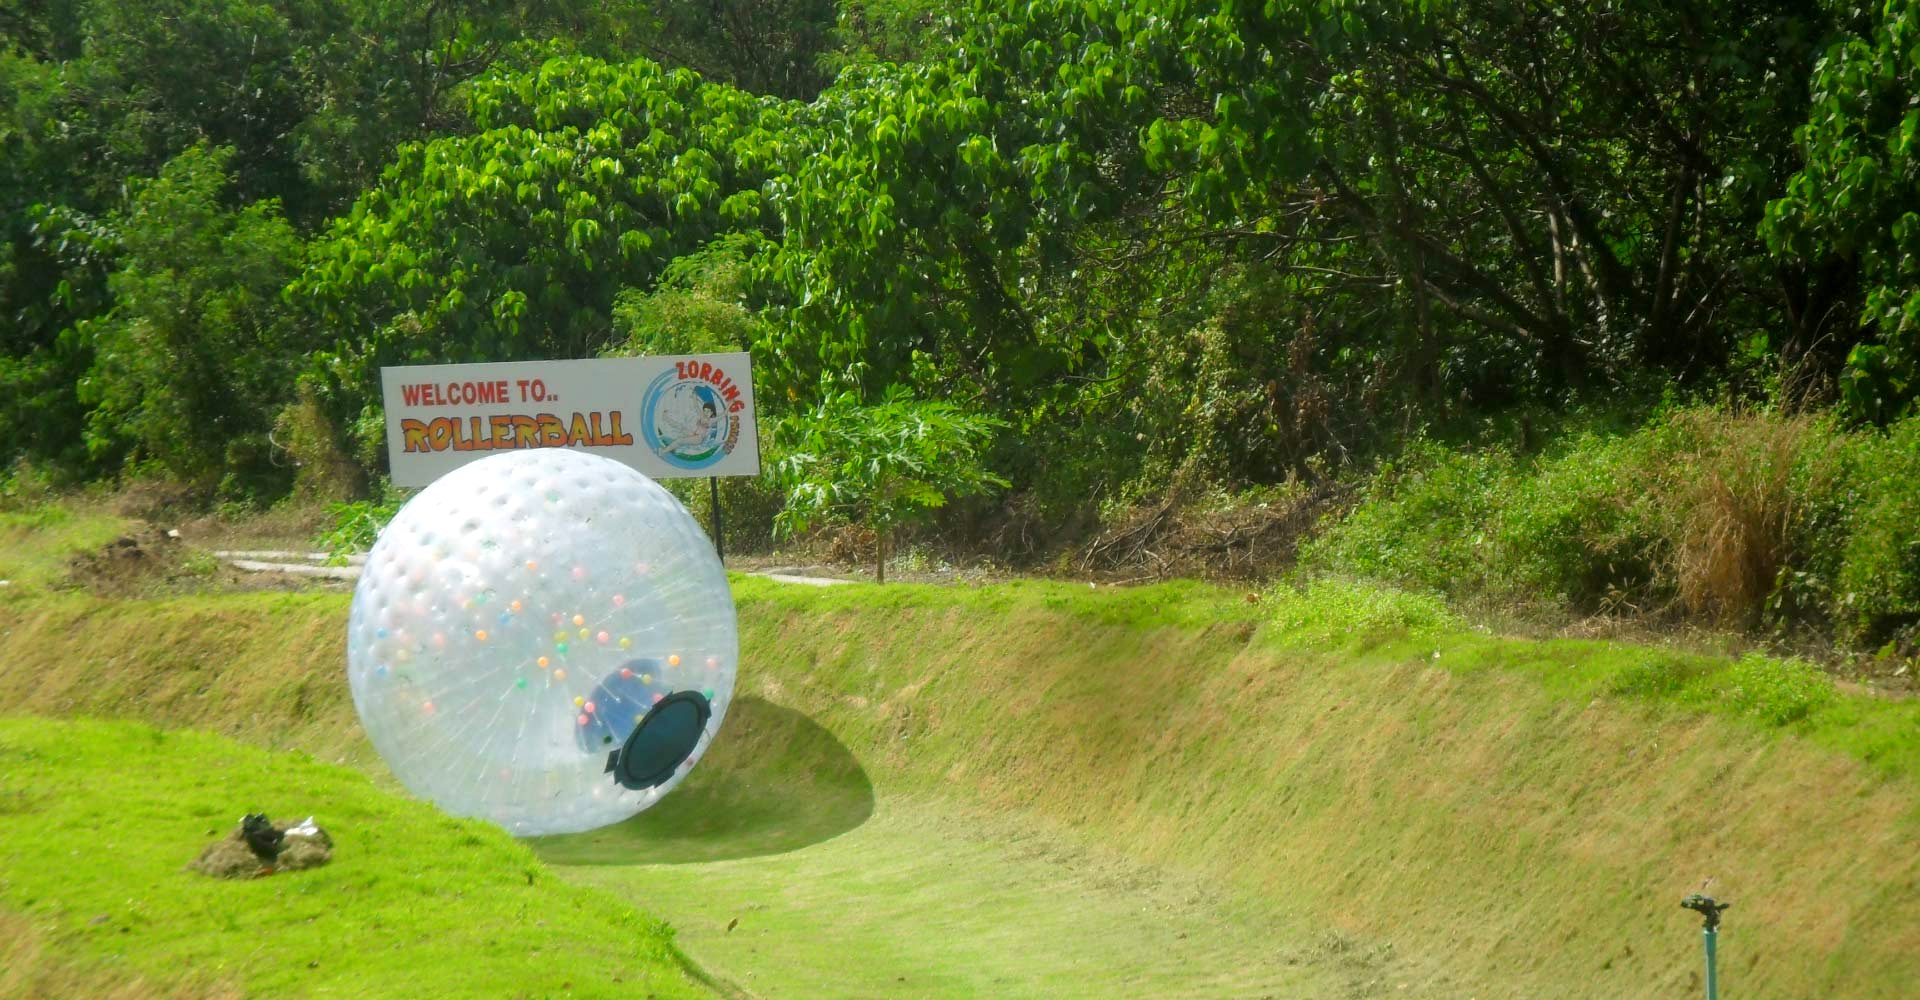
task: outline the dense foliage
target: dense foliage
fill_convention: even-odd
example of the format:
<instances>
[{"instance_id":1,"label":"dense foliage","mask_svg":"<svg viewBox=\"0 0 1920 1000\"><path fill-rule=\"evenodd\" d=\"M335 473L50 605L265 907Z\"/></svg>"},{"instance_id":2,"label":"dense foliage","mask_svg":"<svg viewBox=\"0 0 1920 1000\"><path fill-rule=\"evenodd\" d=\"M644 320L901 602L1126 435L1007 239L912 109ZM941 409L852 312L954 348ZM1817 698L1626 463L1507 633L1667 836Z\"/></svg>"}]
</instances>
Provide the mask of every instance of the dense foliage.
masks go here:
<instances>
[{"instance_id":1,"label":"dense foliage","mask_svg":"<svg viewBox=\"0 0 1920 1000\"><path fill-rule=\"evenodd\" d=\"M1837 318L1856 321L1867 336L1839 338L1835 348L1852 343L1843 377L1843 397L1849 412L1881 422L1911 412L1920 394L1920 353L1914 342L1920 335L1920 110L1913 98L1920 90L1920 5L1908 0L1888 0L1868 30L1835 43L1818 62L1803 126L1797 131L1803 165L1783 196L1769 206L1766 227L1771 245L1790 259L1811 261L1831 285L1858 284L1861 293L1832 305L1845 307ZM1792 302L1800 311L1827 304Z\"/></svg>"},{"instance_id":2,"label":"dense foliage","mask_svg":"<svg viewBox=\"0 0 1920 1000\"><path fill-rule=\"evenodd\" d=\"M471 88L468 105L477 131L403 147L380 184L361 198L314 246L307 272L289 289L289 299L336 341L316 362L346 414L377 435L377 368L383 364L593 355L611 347L611 314L618 291L650 286L665 265L723 233L772 225L762 192L775 159L768 151L783 139L780 125L800 108L644 62L617 66L587 58L553 59L532 73L491 76Z\"/></svg>"},{"instance_id":3,"label":"dense foliage","mask_svg":"<svg viewBox=\"0 0 1920 1000\"><path fill-rule=\"evenodd\" d=\"M770 417L909 396L1003 423L985 458L1022 515L1067 525L1170 491L1324 479L1345 464L1391 454L1411 433L1493 415L1674 396L1820 408L1857 427L1898 421L1920 395L1920 199L1915 5L1625 0L1569 5L1462 0L976 0L951 10L909 0L446 4L440 0L96 0L8 7L0 74L0 433L9 452L87 476L145 460L237 493L273 495L278 408L302 404L369 473L381 465L376 369L386 363L563 357L725 344L754 350ZM218 428L217 441L165 431L183 419Z\"/></svg>"},{"instance_id":4,"label":"dense foliage","mask_svg":"<svg viewBox=\"0 0 1920 1000\"><path fill-rule=\"evenodd\" d=\"M274 467L257 448L180 462L142 447L141 434L118 432L126 393L87 387L137 368L162 371L174 361L164 336L145 339L146 357L103 357L88 322L118 314L117 327L129 319L127 296L151 293L120 258L143 250L122 244L119 221L137 215L150 235L172 225L201 232L174 249L202 259L168 261L170 267L198 270L205 295L244 270L251 322L285 329L297 320L250 260L220 261L221 238L207 232L198 213L225 211L285 217L296 246L276 235L272 253L293 266L280 285L298 273L298 239L344 208L378 176L400 142L468 128L462 86L491 67L533 67L557 48L613 53L636 4L540 0L367 0L346 4L288 0L80 0L10 3L0 13L0 424L1 456L56 462L77 475L112 468L122 460L160 459L176 472L235 473L247 484ZM280 382L274 399L242 395L245 426L226 425L230 435L264 435L294 387L278 370L304 363L298 348L270 343L234 356L217 344L252 337L256 328L207 330L222 317L201 315L175 317L185 334L210 338L192 351L211 364L174 373L173 394L204 397L225 394L230 383ZM216 149L225 184L169 203L187 214L172 221L152 214L170 205L139 205L144 179L164 176L175 157L202 158L199 148ZM246 237L223 245L238 258L256 258L261 249ZM205 175L204 165L179 165L174 173ZM279 350L264 372L251 363Z\"/></svg>"},{"instance_id":5,"label":"dense foliage","mask_svg":"<svg viewBox=\"0 0 1920 1000\"><path fill-rule=\"evenodd\" d=\"M1356 508L1307 545L1302 558L1316 567L1404 583L1456 595L1595 613L1700 619L1788 634L1810 631L1911 656L1920 649L1920 492L1920 420L1901 421L1887 433L1841 430L1831 418L1746 415L1690 408L1663 413L1634 434L1576 434L1531 455L1508 445L1463 452L1431 440L1419 440L1371 481Z\"/></svg>"}]
</instances>

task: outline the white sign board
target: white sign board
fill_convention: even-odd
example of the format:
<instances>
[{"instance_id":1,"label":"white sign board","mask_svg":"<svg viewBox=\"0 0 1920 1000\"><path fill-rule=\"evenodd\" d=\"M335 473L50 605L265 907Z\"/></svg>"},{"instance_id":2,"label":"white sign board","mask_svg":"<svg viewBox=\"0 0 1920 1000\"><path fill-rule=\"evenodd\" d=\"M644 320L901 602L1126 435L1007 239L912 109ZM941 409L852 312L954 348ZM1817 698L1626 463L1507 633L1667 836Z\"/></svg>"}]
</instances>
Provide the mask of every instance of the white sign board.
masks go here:
<instances>
[{"instance_id":1,"label":"white sign board","mask_svg":"<svg viewBox=\"0 0 1920 1000\"><path fill-rule=\"evenodd\" d=\"M464 464L502 450L567 446L618 460L656 479L721 476L757 476L760 470L750 357L743 352L706 355L393 367L381 369L392 482L400 486L422 486Z\"/></svg>"}]
</instances>

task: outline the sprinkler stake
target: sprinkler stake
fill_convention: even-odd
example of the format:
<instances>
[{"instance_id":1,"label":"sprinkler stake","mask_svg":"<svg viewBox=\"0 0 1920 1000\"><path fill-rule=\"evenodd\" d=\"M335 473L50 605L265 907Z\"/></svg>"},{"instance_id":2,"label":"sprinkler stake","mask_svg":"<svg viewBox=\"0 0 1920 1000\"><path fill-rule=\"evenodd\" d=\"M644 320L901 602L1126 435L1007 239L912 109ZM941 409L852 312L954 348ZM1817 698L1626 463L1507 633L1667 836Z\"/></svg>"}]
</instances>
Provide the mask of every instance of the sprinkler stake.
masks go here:
<instances>
[{"instance_id":1,"label":"sprinkler stake","mask_svg":"<svg viewBox=\"0 0 1920 1000\"><path fill-rule=\"evenodd\" d=\"M1684 908L1698 911L1703 917L1703 940L1706 968L1706 990L1707 1000L1718 1000L1716 961L1717 930L1721 920L1721 913L1732 906L1730 902L1721 902L1700 893L1693 893L1681 901L1680 905Z\"/></svg>"}]
</instances>

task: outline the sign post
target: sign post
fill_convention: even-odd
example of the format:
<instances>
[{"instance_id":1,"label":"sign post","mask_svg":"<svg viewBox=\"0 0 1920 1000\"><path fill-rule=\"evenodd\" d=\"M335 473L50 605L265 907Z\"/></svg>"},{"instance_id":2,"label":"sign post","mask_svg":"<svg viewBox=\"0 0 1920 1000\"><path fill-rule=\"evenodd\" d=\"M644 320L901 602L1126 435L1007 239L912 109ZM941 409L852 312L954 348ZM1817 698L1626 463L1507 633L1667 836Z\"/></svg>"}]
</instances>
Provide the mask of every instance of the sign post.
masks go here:
<instances>
[{"instance_id":1,"label":"sign post","mask_svg":"<svg viewBox=\"0 0 1920 1000\"><path fill-rule=\"evenodd\" d=\"M655 479L709 477L714 541L717 553L724 554L717 479L722 476L759 476L760 466L750 355L740 352L722 354L390 367L381 370L391 480L397 486L421 487L458 467L498 451L548 447L573 447L622 462Z\"/></svg>"},{"instance_id":2,"label":"sign post","mask_svg":"<svg viewBox=\"0 0 1920 1000\"><path fill-rule=\"evenodd\" d=\"M711 522L713 526L714 536L713 540L716 548L716 554L724 564L724 549L722 515L718 490L718 477L709 477L711 508Z\"/></svg>"}]
</instances>

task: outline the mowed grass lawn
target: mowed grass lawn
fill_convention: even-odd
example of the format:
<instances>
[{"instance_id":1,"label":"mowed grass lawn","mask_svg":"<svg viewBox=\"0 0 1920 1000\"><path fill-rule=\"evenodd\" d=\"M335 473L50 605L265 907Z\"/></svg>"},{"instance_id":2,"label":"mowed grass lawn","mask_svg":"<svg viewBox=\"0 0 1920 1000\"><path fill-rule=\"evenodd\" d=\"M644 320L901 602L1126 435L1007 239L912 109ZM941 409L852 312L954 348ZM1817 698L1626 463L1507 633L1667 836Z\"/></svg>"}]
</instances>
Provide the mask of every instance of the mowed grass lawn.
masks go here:
<instances>
[{"instance_id":1,"label":"mowed grass lawn","mask_svg":"<svg viewBox=\"0 0 1920 1000\"><path fill-rule=\"evenodd\" d=\"M605 997L696 997L713 995L674 947L670 929L604 892L558 880L524 846L490 824L456 819L378 788L366 775L294 754L274 754L201 732L161 730L135 723L0 718L0 996L74 996ZM226 834L247 811L268 811L283 821L313 813L335 840L335 861L323 868L247 881L217 881L184 869L206 843Z\"/></svg>"},{"instance_id":2,"label":"mowed grass lawn","mask_svg":"<svg viewBox=\"0 0 1920 1000\"><path fill-rule=\"evenodd\" d=\"M1376 942L1358 940L1271 902L1242 900L1218 883L1140 864L1080 837L1017 817L964 808L940 796L882 794L872 817L843 835L799 849L690 863L618 863L612 851L595 863L570 863L569 837L537 846L565 877L645 904L673 923L690 954L729 983L766 1000L1036 998L1071 1000L1148 997L1193 1000L1255 1000L1389 996L1404 998L1466 997L1452 981ZM710 847L753 840L750 831L720 831L709 835ZM629 845L636 861L652 855L652 845L639 838Z\"/></svg>"}]
</instances>

